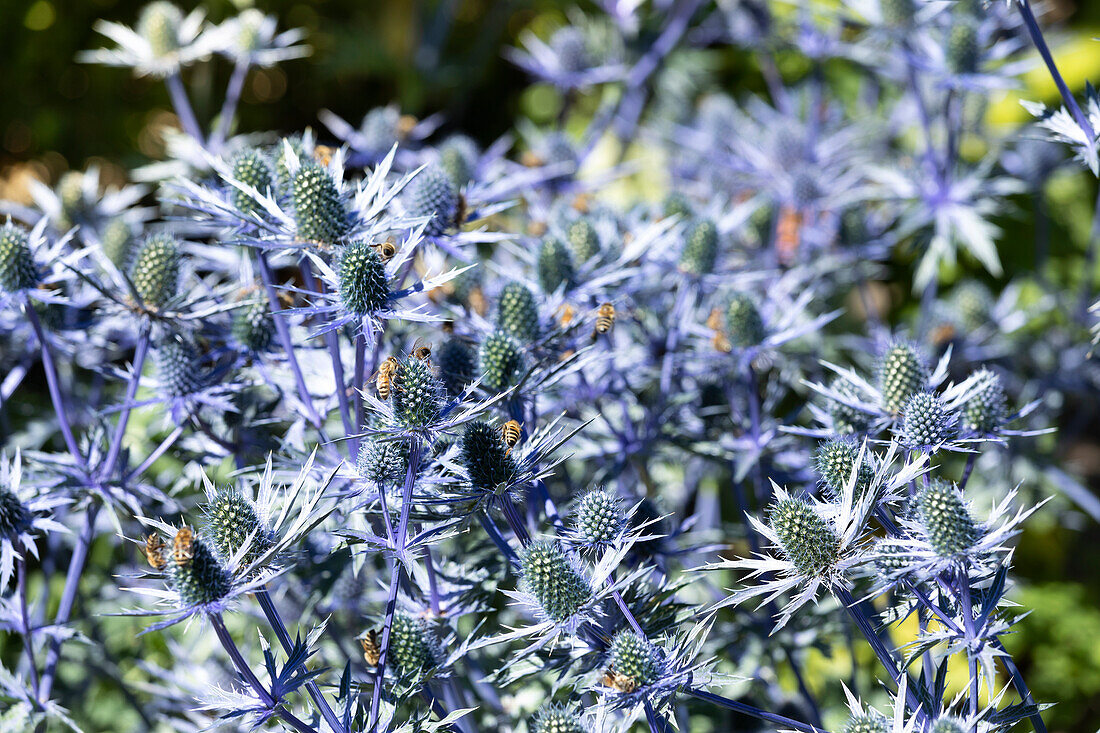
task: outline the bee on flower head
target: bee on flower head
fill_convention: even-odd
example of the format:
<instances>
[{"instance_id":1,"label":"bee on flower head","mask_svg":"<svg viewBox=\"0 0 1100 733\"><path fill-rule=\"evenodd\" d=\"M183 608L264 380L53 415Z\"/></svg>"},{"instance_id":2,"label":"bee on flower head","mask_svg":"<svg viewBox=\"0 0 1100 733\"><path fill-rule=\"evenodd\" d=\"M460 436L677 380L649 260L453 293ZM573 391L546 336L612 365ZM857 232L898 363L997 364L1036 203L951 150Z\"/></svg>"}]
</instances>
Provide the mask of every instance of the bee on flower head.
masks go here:
<instances>
[{"instance_id":1,"label":"bee on flower head","mask_svg":"<svg viewBox=\"0 0 1100 733\"><path fill-rule=\"evenodd\" d=\"M522 426L517 420L510 420L503 424L501 428L502 437L507 447L506 456L510 451L519 441L522 433Z\"/></svg>"},{"instance_id":2,"label":"bee on flower head","mask_svg":"<svg viewBox=\"0 0 1100 733\"><path fill-rule=\"evenodd\" d=\"M431 343L424 342L420 339L417 339L414 343L413 347L410 353L415 358L423 361L430 359L432 351Z\"/></svg>"},{"instance_id":3,"label":"bee on flower head","mask_svg":"<svg viewBox=\"0 0 1100 733\"><path fill-rule=\"evenodd\" d=\"M372 379L375 383L378 394L381 399L385 400L389 398L392 386L392 381L399 367L399 363L396 357L390 356L382 363Z\"/></svg>"},{"instance_id":4,"label":"bee on flower head","mask_svg":"<svg viewBox=\"0 0 1100 733\"><path fill-rule=\"evenodd\" d=\"M605 686L613 689L619 692L628 694L633 692L637 689L637 685L634 680L630 677L608 669L604 674L601 681Z\"/></svg>"},{"instance_id":5,"label":"bee on flower head","mask_svg":"<svg viewBox=\"0 0 1100 733\"><path fill-rule=\"evenodd\" d=\"M194 534L192 529L186 525L180 528L173 540L172 555L174 562L178 565L185 565L193 558L193 550Z\"/></svg>"},{"instance_id":6,"label":"bee on flower head","mask_svg":"<svg viewBox=\"0 0 1100 733\"><path fill-rule=\"evenodd\" d=\"M780 208L776 229L776 249L781 262L791 265L797 253L801 243L801 234L803 215L798 209L792 206L786 205Z\"/></svg>"},{"instance_id":7,"label":"bee on flower head","mask_svg":"<svg viewBox=\"0 0 1100 733\"><path fill-rule=\"evenodd\" d=\"M381 242L370 245L379 255L383 263L389 262L396 254L398 249L396 245L393 241L388 240Z\"/></svg>"},{"instance_id":8,"label":"bee on flower head","mask_svg":"<svg viewBox=\"0 0 1100 733\"><path fill-rule=\"evenodd\" d=\"M323 145L315 145L313 152L314 158L323 166L328 167L331 161L334 151L331 147Z\"/></svg>"},{"instance_id":9,"label":"bee on flower head","mask_svg":"<svg viewBox=\"0 0 1100 733\"><path fill-rule=\"evenodd\" d=\"M381 651L377 632L373 629L370 629L365 637L360 638L360 643L363 650L365 660L369 666L376 667L380 661Z\"/></svg>"},{"instance_id":10,"label":"bee on flower head","mask_svg":"<svg viewBox=\"0 0 1100 733\"><path fill-rule=\"evenodd\" d=\"M606 334L610 332L614 325L616 317L616 311L614 305L608 301L599 306L596 312L596 318L593 333L593 339L599 335Z\"/></svg>"},{"instance_id":11,"label":"bee on flower head","mask_svg":"<svg viewBox=\"0 0 1100 733\"><path fill-rule=\"evenodd\" d=\"M158 571L163 571L167 564L164 554L166 546L162 538L157 533L151 533L145 538L144 549L146 558L151 567Z\"/></svg>"}]
</instances>

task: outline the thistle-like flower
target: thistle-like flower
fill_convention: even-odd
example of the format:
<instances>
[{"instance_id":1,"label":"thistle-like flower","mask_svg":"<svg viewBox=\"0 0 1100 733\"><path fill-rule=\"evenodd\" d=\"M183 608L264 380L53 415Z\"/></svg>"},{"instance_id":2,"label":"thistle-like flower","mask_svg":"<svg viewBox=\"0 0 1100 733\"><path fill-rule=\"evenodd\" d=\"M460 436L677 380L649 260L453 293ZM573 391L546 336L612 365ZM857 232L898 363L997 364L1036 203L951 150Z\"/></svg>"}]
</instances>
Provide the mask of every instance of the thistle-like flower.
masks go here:
<instances>
[{"instance_id":1,"label":"thistle-like flower","mask_svg":"<svg viewBox=\"0 0 1100 733\"><path fill-rule=\"evenodd\" d=\"M899 412L911 396L928 388L929 375L923 359L914 345L904 341L896 341L888 347L880 360L877 372L879 390L881 394L884 408L893 413Z\"/></svg>"},{"instance_id":2,"label":"thistle-like flower","mask_svg":"<svg viewBox=\"0 0 1100 733\"><path fill-rule=\"evenodd\" d=\"M849 481L855 481L855 495L859 497L872 488L875 478L875 469L870 452L864 453L862 461L860 447L851 438L839 438L821 444L817 450L814 457L816 470L824 487L831 498L839 498Z\"/></svg>"},{"instance_id":3,"label":"thistle-like flower","mask_svg":"<svg viewBox=\"0 0 1100 733\"><path fill-rule=\"evenodd\" d=\"M504 331L493 331L480 345L478 355L478 369L481 374L482 384L489 389L501 392L516 385L523 371L524 365L524 357L522 348L517 340Z\"/></svg>"},{"instance_id":4,"label":"thistle-like flower","mask_svg":"<svg viewBox=\"0 0 1100 733\"><path fill-rule=\"evenodd\" d=\"M235 341L246 350L252 352L262 352L267 350L272 342L274 334L274 327L271 314L266 301L260 298L253 298L247 302L235 312L231 326L231 333Z\"/></svg>"},{"instance_id":5,"label":"thistle-like flower","mask_svg":"<svg viewBox=\"0 0 1100 733\"><path fill-rule=\"evenodd\" d=\"M584 263L596 256L601 250L600 236L590 218L582 216L578 218L570 224L566 232L566 238L578 263Z\"/></svg>"},{"instance_id":6,"label":"thistle-like flower","mask_svg":"<svg viewBox=\"0 0 1100 733\"><path fill-rule=\"evenodd\" d=\"M911 395L904 404L902 411L901 440L909 449L927 452L934 452L955 435L957 426L957 415L949 411L941 398L930 392L921 391Z\"/></svg>"},{"instance_id":7,"label":"thistle-like flower","mask_svg":"<svg viewBox=\"0 0 1100 733\"><path fill-rule=\"evenodd\" d=\"M290 189L298 237L304 241L331 246L341 240L350 228L349 214L342 196L329 170L310 158L302 158L297 169L291 176Z\"/></svg>"},{"instance_id":8,"label":"thistle-like flower","mask_svg":"<svg viewBox=\"0 0 1100 733\"><path fill-rule=\"evenodd\" d=\"M473 382L476 377L476 362L477 356L470 344L460 338L452 337L445 340L434 353L438 366L440 378L448 393L453 396L461 394L469 384Z\"/></svg>"},{"instance_id":9,"label":"thistle-like flower","mask_svg":"<svg viewBox=\"0 0 1100 733\"><path fill-rule=\"evenodd\" d=\"M557 238L551 237L544 240L539 249L537 264L537 273L540 286L545 293L552 293L561 288L568 289L575 283L575 268L570 250Z\"/></svg>"},{"instance_id":10,"label":"thistle-like flower","mask_svg":"<svg viewBox=\"0 0 1100 733\"><path fill-rule=\"evenodd\" d=\"M660 648L630 629L623 629L613 638L607 657L607 667L611 676L624 688L625 693L649 686L661 676L665 662Z\"/></svg>"},{"instance_id":11,"label":"thistle-like flower","mask_svg":"<svg viewBox=\"0 0 1100 733\"><path fill-rule=\"evenodd\" d=\"M406 190L406 210L410 216L427 218L428 222L424 230L427 236L437 237L461 225L461 197L452 179L442 167L431 164L417 175Z\"/></svg>"},{"instance_id":12,"label":"thistle-like flower","mask_svg":"<svg viewBox=\"0 0 1100 733\"><path fill-rule=\"evenodd\" d=\"M494 494L511 483L518 471L516 464L503 440L499 429L483 421L473 421L466 426L460 442L460 461L466 471L469 482L475 490L489 494Z\"/></svg>"},{"instance_id":13,"label":"thistle-like flower","mask_svg":"<svg viewBox=\"0 0 1100 733\"><path fill-rule=\"evenodd\" d=\"M605 489L592 489L583 495L577 502L573 515L571 530L576 543L586 549L600 550L614 543L620 539L627 525L626 518L621 499L613 492Z\"/></svg>"},{"instance_id":14,"label":"thistle-like flower","mask_svg":"<svg viewBox=\"0 0 1100 733\"><path fill-rule=\"evenodd\" d=\"M232 163L232 174L233 178L261 193L267 193L273 189L274 179L268 157L263 152L256 148L245 148L237 154ZM233 204L242 212L246 214L258 214L262 212L262 208L257 201L241 189L234 188L231 193Z\"/></svg>"},{"instance_id":15,"label":"thistle-like flower","mask_svg":"<svg viewBox=\"0 0 1100 733\"><path fill-rule=\"evenodd\" d=\"M165 233L148 236L136 257L130 272L130 279L142 304L153 309L163 309L177 294L180 272L180 243L174 236Z\"/></svg>"},{"instance_id":16,"label":"thistle-like flower","mask_svg":"<svg viewBox=\"0 0 1100 733\"><path fill-rule=\"evenodd\" d=\"M766 336L764 325L759 311L752 297L744 293L737 293L732 295L726 309L726 324L728 329L727 336L731 345L738 348L745 348L760 344Z\"/></svg>"},{"instance_id":17,"label":"thistle-like flower","mask_svg":"<svg viewBox=\"0 0 1100 733\"><path fill-rule=\"evenodd\" d=\"M164 0L155 0L144 7L134 29L118 23L97 21L95 30L116 43L116 48L82 52L77 58L83 62L133 68L135 74L166 77L176 73L182 68L205 58L218 49L223 40L205 23L203 11L196 10L185 16L178 7Z\"/></svg>"},{"instance_id":18,"label":"thistle-like flower","mask_svg":"<svg viewBox=\"0 0 1100 733\"><path fill-rule=\"evenodd\" d=\"M500 331L512 336L523 344L529 344L538 339L540 332L540 322L537 302L532 292L523 283L511 282L504 287L497 299L496 322Z\"/></svg>"},{"instance_id":19,"label":"thistle-like flower","mask_svg":"<svg viewBox=\"0 0 1100 733\"><path fill-rule=\"evenodd\" d=\"M980 539L981 532L970 513L959 491L950 483L940 480L933 480L919 489L911 501L914 519L920 527L923 536L929 545L941 558L953 558L966 552Z\"/></svg>"},{"instance_id":20,"label":"thistle-like flower","mask_svg":"<svg viewBox=\"0 0 1100 733\"><path fill-rule=\"evenodd\" d=\"M33 288L38 284L39 275L30 246L27 232L9 220L0 229L0 291L12 293Z\"/></svg>"},{"instance_id":21,"label":"thistle-like flower","mask_svg":"<svg viewBox=\"0 0 1100 733\"><path fill-rule=\"evenodd\" d=\"M529 726L531 733L588 733L588 727L584 724L583 719L579 711L575 706L563 704L545 704L537 710L531 719Z\"/></svg>"},{"instance_id":22,"label":"thistle-like flower","mask_svg":"<svg viewBox=\"0 0 1100 733\"><path fill-rule=\"evenodd\" d=\"M394 416L399 425L409 430L414 430L426 428L435 422L443 406L443 386L434 374L429 360L411 356L401 360L392 379L391 396Z\"/></svg>"},{"instance_id":23,"label":"thistle-like flower","mask_svg":"<svg viewBox=\"0 0 1100 733\"><path fill-rule=\"evenodd\" d=\"M985 367L972 374L971 380L975 381L975 386L969 399L963 405L961 413L961 427L964 432L986 435L995 432L1004 422L1008 415L1007 398L999 375Z\"/></svg>"},{"instance_id":24,"label":"thistle-like flower","mask_svg":"<svg viewBox=\"0 0 1100 733\"><path fill-rule=\"evenodd\" d=\"M238 487L229 486L219 489L207 490L207 502L203 509L205 516L204 534L225 563L240 554L242 564L252 565L270 549L274 541L265 519L256 503Z\"/></svg>"},{"instance_id":25,"label":"thistle-like flower","mask_svg":"<svg viewBox=\"0 0 1100 733\"><path fill-rule=\"evenodd\" d=\"M569 620L585 607L593 595L591 584L576 560L570 557L557 541L541 541L529 545L521 555L522 590L532 596L542 614L547 618L559 624Z\"/></svg>"},{"instance_id":26,"label":"thistle-like flower","mask_svg":"<svg viewBox=\"0 0 1100 733\"><path fill-rule=\"evenodd\" d=\"M712 273L716 264L718 255L718 231L714 222L708 219L698 219L690 223L684 237L684 243L679 264L680 270L690 275L700 276Z\"/></svg>"},{"instance_id":27,"label":"thistle-like flower","mask_svg":"<svg viewBox=\"0 0 1100 733\"><path fill-rule=\"evenodd\" d=\"M398 610L394 615L389 638L389 650L387 659L400 677L415 677L424 670L437 664L440 656L438 645L431 629L425 619L404 610Z\"/></svg>"},{"instance_id":28,"label":"thistle-like flower","mask_svg":"<svg viewBox=\"0 0 1100 733\"><path fill-rule=\"evenodd\" d=\"M48 532L69 532L64 526L54 520L51 515L55 508L67 504L69 500L55 493L41 493L29 484L25 485L21 453L17 450L11 460L5 455L0 455L0 587L7 587L13 573L16 558L21 558L26 551L37 558L36 536Z\"/></svg>"}]
</instances>

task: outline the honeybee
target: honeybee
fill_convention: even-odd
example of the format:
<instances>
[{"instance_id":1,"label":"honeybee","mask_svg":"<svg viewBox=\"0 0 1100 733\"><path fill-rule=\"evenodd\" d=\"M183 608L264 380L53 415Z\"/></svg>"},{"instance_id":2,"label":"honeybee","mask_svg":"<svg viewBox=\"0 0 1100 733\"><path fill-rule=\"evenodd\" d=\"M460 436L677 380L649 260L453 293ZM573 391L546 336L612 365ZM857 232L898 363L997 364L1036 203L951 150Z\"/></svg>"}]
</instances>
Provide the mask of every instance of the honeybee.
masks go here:
<instances>
[{"instance_id":1,"label":"honeybee","mask_svg":"<svg viewBox=\"0 0 1100 733\"><path fill-rule=\"evenodd\" d=\"M803 218L802 213L793 206L783 206L780 211L776 231L776 246L779 259L783 264L791 264L800 245L800 237Z\"/></svg>"},{"instance_id":2,"label":"honeybee","mask_svg":"<svg viewBox=\"0 0 1100 733\"><path fill-rule=\"evenodd\" d=\"M383 263L389 262L394 257L398 250L396 244L393 242L389 240L373 244L371 246L379 255Z\"/></svg>"},{"instance_id":3,"label":"honeybee","mask_svg":"<svg viewBox=\"0 0 1100 733\"><path fill-rule=\"evenodd\" d=\"M511 449L517 444L521 437L521 424L515 420L510 420L501 426L501 430L504 443L508 446L507 453L510 453Z\"/></svg>"},{"instance_id":4,"label":"honeybee","mask_svg":"<svg viewBox=\"0 0 1100 733\"><path fill-rule=\"evenodd\" d=\"M384 400L388 399L391 393L392 381L399 367L399 363L396 357L390 356L382 363L373 378L379 397Z\"/></svg>"},{"instance_id":5,"label":"honeybee","mask_svg":"<svg viewBox=\"0 0 1100 733\"><path fill-rule=\"evenodd\" d=\"M367 636L360 639L361 644L366 662L372 667L377 666L380 660L381 650L377 632L373 629L368 631Z\"/></svg>"},{"instance_id":6,"label":"honeybee","mask_svg":"<svg viewBox=\"0 0 1100 733\"><path fill-rule=\"evenodd\" d=\"M622 693L632 693L637 689L637 685L631 677L618 673L612 670L607 670L603 676L602 681L604 685Z\"/></svg>"},{"instance_id":7,"label":"honeybee","mask_svg":"<svg viewBox=\"0 0 1100 733\"><path fill-rule=\"evenodd\" d=\"M574 319L576 314L575 308L570 303L563 303L557 310L555 314L557 317L561 328L567 328Z\"/></svg>"},{"instance_id":8,"label":"honeybee","mask_svg":"<svg viewBox=\"0 0 1100 733\"><path fill-rule=\"evenodd\" d=\"M714 331L718 331L722 330L722 316L720 310L717 308L713 308L707 318L705 325L710 329Z\"/></svg>"},{"instance_id":9,"label":"honeybee","mask_svg":"<svg viewBox=\"0 0 1100 733\"><path fill-rule=\"evenodd\" d=\"M316 145L313 152L314 158L323 166L328 166L331 161L332 156L334 152L333 148L323 145Z\"/></svg>"},{"instance_id":10,"label":"honeybee","mask_svg":"<svg viewBox=\"0 0 1100 733\"><path fill-rule=\"evenodd\" d=\"M145 537L144 551L148 562L156 571L162 571L166 566L167 562L164 555L165 544L160 536L156 533L152 533Z\"/></svg>"},{"instance_id":11,"label":"honeybee","mask_svg":"<svg viewBox=\"0 0 1100 733\"><path fill-rule=\"evenodd\" d=\"M610 302L605 302L599 306L596 312L596 319L593 333L593 337L602 334L608 333L614 325L616 314L615 307Z\"/></svg>"},{"instance_id":12,"label":"honeybee","mask_svg":"<svg viewBox=\"0 0 1100 733\"><path fill-rule=\"evenodd\" d=\"M724 353L728 353L732 351L732 346L728 338L724 332L720 331L715 331L712 338L712 345L715 350Z\"/></svg>"},{"instance_id":13,"label":"honeybee","mask_svg":"<svg viewBox=\"0 0 1100 733\"><path fill-rule=\"evenodd\" d=\"M178 531L173 540L173 548L172 552L173 558L176 564L182 566L187 564L193 558L193 548L194 534L191 528L187 526L183 526Z\"/></svg>"},{"instance_id":14,"label":"honeybee","mask_svg":"<svg viewBox=\"0 0 1100 733\"><path fill-rule=\"evenodd\" d=\"M413 357L419 360L426 360L430 359L432 349L430 344L417 339L414 343L411 353Z\"/></svg>"}]
</instances>

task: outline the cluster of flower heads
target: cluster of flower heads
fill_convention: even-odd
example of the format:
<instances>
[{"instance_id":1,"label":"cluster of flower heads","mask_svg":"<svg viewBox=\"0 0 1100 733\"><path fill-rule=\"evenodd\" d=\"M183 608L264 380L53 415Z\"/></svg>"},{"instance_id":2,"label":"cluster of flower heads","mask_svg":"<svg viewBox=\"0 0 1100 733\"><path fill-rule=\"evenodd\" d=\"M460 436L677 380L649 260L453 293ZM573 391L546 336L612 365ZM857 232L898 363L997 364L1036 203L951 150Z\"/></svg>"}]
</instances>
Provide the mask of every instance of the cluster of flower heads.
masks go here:
<instances>
[{"instance_id":1,"label":"cluster of flower heads","mask_svg":"<svg viewBox=\"0 0 1100 733\"><path fill-rule=\"evenodd\" d=\"M485 148L464 135L438 133L445 115L418 120L391 106L368 111L358 127L321 110L322 130L235 134L234 115L247 72L308 53L302 35L251 9L217 27L162 0L147 5L133 28L105 21L96 28L116 45L81 57L165 79L183 130L169 141L170 159L140 170L148 185L104 191L94 169L36 188L33 208L11 204L0 236L0 406L18 402L27 375L40 363L52 409L35 414L18 441L31 447L0 462L0 591L0 624L27 639L16 673L0 676L0 692L26 719L69 718L80 693L55 682L69 629L112 651L71 614L95 537L134 536L125 586L152 601L142 606L101 590L96 607L161 618L150 631L188 620L213 629L221 652L178 649L178 670L144 665L132 697L181 729L206 727L212 716L309 731L526 729L538 733L693 727L693 716L747 715L777 728L817 732L848 702L846 733L1005 731L1025 717L1042 732L1041 710L999 639L1015 623L1008 598L1013 536L1041 502L1015 485L1013 463L1048 469L1031 438L1045 431L1031 379L1045 368L1065 395L1096 384L1084 324L1050 347L1080 354L1049 361L1022 325L1061 304L1057 292L1033 307L1010 285L998 297L978 279L940 280L959 263L1001 276L993 217L1010 194L1038 186L1063 160L1028 138L998 142L1007 152L975 161L960 150L959 135L992 135L966 106L1013 82L1024 48L1043 39L1029 5L872 0L774 12L764 3L608 3L542 35L529 30L507 56L541 83L602 101L586 124L545 130L531 124ZM887 717L831 679L804 684L807 639L823 648L842 632L826 613L855 629L875 654L877 680L860 694L894 702ZM222 114L206 129L192 111L179 70L218 54L234 63ZM724 94L697 55L733 45L759 58L767 96ZM37 617L53 604L27 604L27 578L41 549L73 542L69 573L50 625ZM633 172L628 150L635 141L660 153L668 192L626 204L605 191ZM1096 100L1085 118L1074 104L1041 122L1095 170ZM916 314L888 328L881 283L905 259L915 259ZM828 60L850 64L861 91L849 100L820 73ZM770 61L774 50L798 51L818 73L790 81ZM942 681L953 654L968 661L968 689L951 700ZM881 624L916 617L917 637L894 649ZM627 160L601 169L593 152L609 135L621 141Z\"/></svg>"}]
</instances>

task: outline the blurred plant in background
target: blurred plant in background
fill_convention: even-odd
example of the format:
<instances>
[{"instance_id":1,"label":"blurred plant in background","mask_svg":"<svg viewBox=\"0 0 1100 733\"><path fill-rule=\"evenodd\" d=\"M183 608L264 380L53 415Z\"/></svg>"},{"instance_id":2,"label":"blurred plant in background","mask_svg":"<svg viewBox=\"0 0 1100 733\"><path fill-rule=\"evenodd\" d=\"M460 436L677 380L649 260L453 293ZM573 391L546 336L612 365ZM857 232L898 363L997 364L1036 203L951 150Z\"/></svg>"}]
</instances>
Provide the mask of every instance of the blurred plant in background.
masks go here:
<instances>
[{"instance_id":1,"label":"blurred plant in background","mask_svg":"<svg viewBox=\"0 0 1100 733\"><path fill-rule=\"evenodd\" d=\"M19 72L2 80L23 104L0 128L5 155L0 258L0 730L201 730L216 724L302 731L511 730L1089 731L1100 703L1093 644L1097 453L1096 178L1100 101L1052 43L1059 11L1023 0L754 2L428 3L177 7L169 2L88 4L65 14L50 0L35 0L0 38L53 80L66 103ZM1095 43L1080 58L1100 67Z\"/></svg>"}]
</instances>

